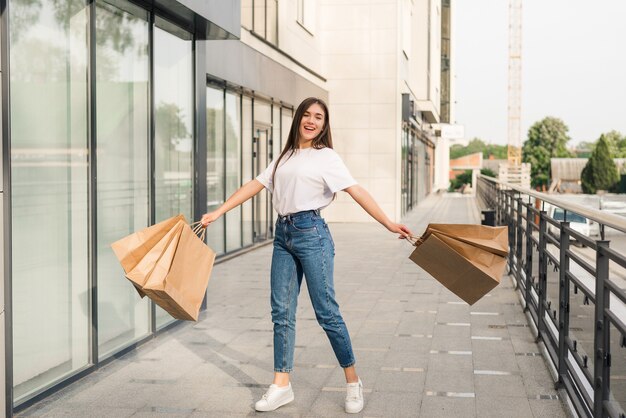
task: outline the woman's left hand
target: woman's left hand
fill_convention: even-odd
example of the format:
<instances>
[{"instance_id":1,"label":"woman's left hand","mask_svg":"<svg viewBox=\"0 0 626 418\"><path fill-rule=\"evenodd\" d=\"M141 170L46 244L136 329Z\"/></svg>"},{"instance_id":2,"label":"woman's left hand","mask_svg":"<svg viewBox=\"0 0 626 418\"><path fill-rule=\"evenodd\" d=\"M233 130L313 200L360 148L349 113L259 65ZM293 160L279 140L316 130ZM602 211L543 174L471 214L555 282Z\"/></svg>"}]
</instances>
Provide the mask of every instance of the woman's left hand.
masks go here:
<instances>
[{"instance_id":1,"label":"woman's left hand","mask_svg":"<svg viewBox=\"0 0 626 418\"><path fill-rule=\"evenodd\" d=\"M409 237L413 235L412 234L408 227L402 224L395 223L391 223L387 228L390 232L400 234L398 238L400 239L404 239Z\"/></svg>"}]
</instances>

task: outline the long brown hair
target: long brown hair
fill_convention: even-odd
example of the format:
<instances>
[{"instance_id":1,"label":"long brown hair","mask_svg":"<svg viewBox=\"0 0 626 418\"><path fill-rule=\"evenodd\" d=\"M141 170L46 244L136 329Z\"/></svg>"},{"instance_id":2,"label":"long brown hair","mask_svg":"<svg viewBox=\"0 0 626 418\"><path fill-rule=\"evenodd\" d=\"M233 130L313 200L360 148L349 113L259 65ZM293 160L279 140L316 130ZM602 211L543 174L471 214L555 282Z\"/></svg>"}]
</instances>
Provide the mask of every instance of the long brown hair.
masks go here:
<instances>
[{"instance_id":1,"label":"long brown hair","mask_svg":"<svg viewBox=\"0 0 626 418\"><path fill-rule=\"evenodd\" d=\"M331 131L330 127L328 107L324 101L318 98L310 97L301 102L295 113L289 133L287 141L284 148L279 156L273 169L272 178L273 187L275 187L274 183L276 171L282 158L289 152L289 157L299 149L299 128L305 112L314 104L318 104L323 108L324 114L324 124L321 131L312 141L312 147L317 149L328 148L333 148Z\"/></svg>"}]
</instances>

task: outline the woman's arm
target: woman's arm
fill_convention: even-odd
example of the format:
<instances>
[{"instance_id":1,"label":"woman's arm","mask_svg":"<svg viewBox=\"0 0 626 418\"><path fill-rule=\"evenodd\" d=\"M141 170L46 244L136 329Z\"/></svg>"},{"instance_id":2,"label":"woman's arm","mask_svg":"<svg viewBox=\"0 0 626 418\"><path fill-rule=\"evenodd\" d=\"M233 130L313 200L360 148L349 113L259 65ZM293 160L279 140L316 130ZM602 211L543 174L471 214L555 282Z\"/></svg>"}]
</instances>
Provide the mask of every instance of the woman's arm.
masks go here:
<instances>
[{"instance_id":1,"label":"woman's arm","mask_svg":"<svg viewBox=\"0 0 626 418\"><path fill-rule=\"evenodd\" d=\"M221 205L217 210L203 215L201 219L201 223L205 227L216 220L222 215L232 209L240 205L255 195L262 191L264 187L262 183L255 179L253 179L245 184L229 197L224 204Z\"/></svg>"},{"instance_id":2,"label":"woman's arm","mask_svg":"<svg viewBox=\"0 0 626 418\"><path fill-rule=\"evenodd\" d=\"M367 213L384 226L391 232L400 234L399 238L403 239L411 235L411 231L404 225L395 223L390 220L373 198L364 188L359 185L354 185L343 190L348 193Z\"/></svg>"}]
</instances>

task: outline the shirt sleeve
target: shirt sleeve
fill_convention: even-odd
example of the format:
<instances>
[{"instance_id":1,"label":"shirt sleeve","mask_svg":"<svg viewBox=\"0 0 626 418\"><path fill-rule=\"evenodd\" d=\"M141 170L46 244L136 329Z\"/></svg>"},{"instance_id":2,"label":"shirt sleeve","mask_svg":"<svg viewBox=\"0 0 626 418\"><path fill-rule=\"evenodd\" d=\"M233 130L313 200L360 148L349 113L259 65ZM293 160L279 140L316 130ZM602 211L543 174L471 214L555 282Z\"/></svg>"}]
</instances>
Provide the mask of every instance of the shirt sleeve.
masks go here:
<instances>
[{"instance_id":1,"label":"shirt sleeve","mask_svg":"<svg viewBox=\"0 0 626 418\"><path fill-rule=\"evenodd\" d=\"M275 164L275 160L273 160L264 171L259 174L256 178L261 184L271 192L273 192L273 184L272 179L273 171Z\"/></svg>"},{"instance_id":2,"label":"shirt sleeve","mask_svg":"<svg viewBox=\"0 0 626 418\"><path fill-rule=\"evenodd\" d=\"M358 183L356 181L352 176L339 155L333 151L329 160L330 160L328 165L324 171L323 178L326 184L332 193L336 193Z\"/></svg>"}]
</instances>

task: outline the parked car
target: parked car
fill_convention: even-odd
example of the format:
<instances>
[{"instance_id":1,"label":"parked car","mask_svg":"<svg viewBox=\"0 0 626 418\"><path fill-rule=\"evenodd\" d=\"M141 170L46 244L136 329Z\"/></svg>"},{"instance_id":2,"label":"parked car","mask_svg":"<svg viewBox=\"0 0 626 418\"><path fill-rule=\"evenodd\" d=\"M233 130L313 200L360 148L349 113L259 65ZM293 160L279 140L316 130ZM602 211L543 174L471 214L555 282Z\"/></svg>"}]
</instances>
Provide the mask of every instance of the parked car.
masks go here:
<instances>
[{"instance_id":1,"label":"parked car","mask_svg":"<svg viewBox=\"0 0 626 418\"><path fill-rule=\"evenodd\" d=\"M599 224L583 216L571 211L567 211L567 213L560 207L551 206L548 211L548 215L557 221L563 221L567 220L570 224L570 228L584 236L591 237L599 236ZM560 228L548 223L548 232L557 237L560 235ZM575 240L574 236L569 239Z\"/></svg>"}]
</instances>

